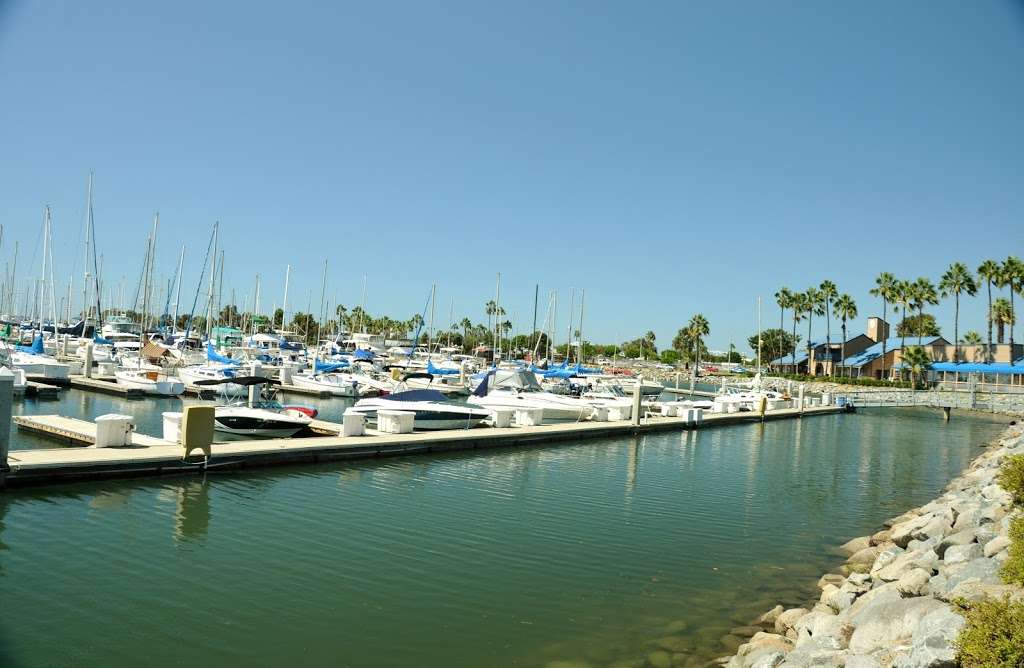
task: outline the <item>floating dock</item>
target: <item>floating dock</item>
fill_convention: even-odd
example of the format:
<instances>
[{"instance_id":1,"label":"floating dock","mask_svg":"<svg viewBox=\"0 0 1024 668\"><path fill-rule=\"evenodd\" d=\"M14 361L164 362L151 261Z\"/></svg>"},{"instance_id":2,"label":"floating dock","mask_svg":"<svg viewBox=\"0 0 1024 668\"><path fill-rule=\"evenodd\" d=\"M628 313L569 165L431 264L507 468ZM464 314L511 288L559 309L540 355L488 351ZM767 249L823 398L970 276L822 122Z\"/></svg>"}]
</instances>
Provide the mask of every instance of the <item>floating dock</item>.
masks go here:
<instances>
[{"instance_id":1,"label":"floating dock","mask_svg":"<svg viewBox=\"0 0 1024 668\"><path fill-rule=\"evenodd\" d=\"M396 435L371 432L359 437L325 436L302 438L232 441L213 444L209 461L195 455L184 460L182 447L156 438L133 433L133 446L118 448L86 447L11 451L8 458L9 472L6 476L7 486L53 484L77 480L135 477L237 469L483 448L516 446L583 440L754 422L762 420L758 413L707 414L701 423L694 424L677 417L650 417L635 425L631 422L586 422L503 428L484 427L471 429ZM57 416L18 416L13 419L19 428L80 444L95 441L95 423ZM765 420L787 419L839 413L845 409L833 406L816 406L803 409L783 409L766 413ZM340 425L316 420L314 430L339 432Z\"/></svg>"},{"instance_id":2,"label":"floating dock","mask_svg":"<svg viewBox=\"0 0 1024 668\"><path fill-rule=\"evenodd\" d=\"M26 380L25 396L35 397L43 399L55 399L59 397L61 387L54 385L33 380Z\"/></svg>"},{"instance_id":3,"label":"floating dock","mask_svg":"<svg viewBox=\"0 0 1024 668\"><path fill-rule=\"evenodd\" d=\"M67 386L75 389L91 391L134 399L146 396L144 392L137 388L131 388L118 384L115 377L86 377L82 375L69 375L67 382Z\"/></svg>"}]
</instances>

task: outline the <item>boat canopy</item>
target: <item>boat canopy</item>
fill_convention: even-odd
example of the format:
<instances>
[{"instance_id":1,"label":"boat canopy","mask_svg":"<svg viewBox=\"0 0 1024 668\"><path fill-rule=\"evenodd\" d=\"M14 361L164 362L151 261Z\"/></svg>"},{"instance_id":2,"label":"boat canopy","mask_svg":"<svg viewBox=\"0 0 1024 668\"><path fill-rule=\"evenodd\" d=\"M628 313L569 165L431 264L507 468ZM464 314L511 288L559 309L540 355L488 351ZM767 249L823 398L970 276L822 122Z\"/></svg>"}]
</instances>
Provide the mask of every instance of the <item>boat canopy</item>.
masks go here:
<instances>
[{"instance_id":1,"label":"boat canopy","mask_svg":"<svg viewBox=\"0 0 1024 668\"><path fill-rule=\"evenodd\" d=\"M543 391L534 374L527 370L513 370L497 369L493 373L492 389L509 389L533 391Z\"/></svg>"},{"instance_id":2,"label":"boat canopy","mask_svg":"<svg viewBox=\"0 0 1024 668\"><path fill-rule=\"evenodd\" d=\"M456 375L461 372L457 369L440 367L435 367L428 358L427 367L427 373L435 376L438 375Z\"/></svg>"},{"instance_id":3,"label":"boat canopy","mask_svg":"<svg viewBox=\"0 0 1024 668\"><path fill-rule=\"evenodd\" d=\"M16 345L15 350L19 352L41 355L45 354L42 335L37 335L30 346Z\"/></svg>"},{"instance_id":4,"label":"boat canopy","mask_svg":"<svg viewBox=\"0 0 1024 668\"><path fill-rule=\"evenodd\" d=\"M360 360L365 360L369 361L374 360L375 354L372 350L364 349L356 349L352 354L353 358Z\"/></svg>"},{"instance_id":5,"label":"boat canopy","mask_svg":"<svg viewBox=\"0 0 1024 668\"><path fill-rule=\"evenodd\" d=\"M241 364L239 361L217 353L212 343L209 343L207 347L207 357L209 361L235 365Z\"/></svg>"},{"instance_id":6,"label":"boat canopy","mask_svg":"<svg viewBox=\"0 0 1024 668\"><path fill-rule=\"evenodd\" d=\"M315 365L314 373L329 373L348 367L349 365L347 361L333 362L322 362L318 360Z\"/></svg>"},{"instance_id":7,"label":"boat canopy","mask_svg":"<svg viewBox=\"0 0 1024 668\"><path fill-rule=\"evenodd\" d=\"M297 342L291 342L282 336L279 340L279 346L281 350L301 351L305 348L301 343Z\"/></svg>"},{"instance_id":8,"label":"boat canopy","mask_svg":"<svg viewBox=\"0 0 1024 668\"><path fill-rule=\"evenodd\" d=\"M964 363L936 362L931 365L931 371L944 372L975 373L1011 375L1018 374L1024 374L1024 365L1018 364L996 363Z\"/></svg>"},{"instance_id":9,"label":"boat canopy","mask_svg":"<svg viewBox=\"0 0 1024 668\"><path fill-rule=\"evenodd\" d=\"M280 384L275 380L270 378L259 376L241 376L239 377L228 377L216 379L203 379L195 381L194 385L201 386L210 386L230 383L231 384L246 386L266 384L271 385Z\"/></svg>"},{"instance_id":10,"label":"boat canopy","mask_svg":"<svg viewBox=\"0 0 1024 668\"><path fill-rule=\"evenodd\" d=\"M94 343L98 345L114 345L114 342L111 340L101 336L99 333L96 333L94 337Z\"/></svg>"},{"instance_id":11,"label":"boat canopy","mask_svg":"<svg viewBox=\"0 0 1024 668\"><path fill-rule=\"evenodd\" d=\"M387 400L413 402L427 401L430 402L447 402L446 396L441 392L437 390L427 389L416 389L393 393L387 396Z\"/></svg>"}]
</instances>

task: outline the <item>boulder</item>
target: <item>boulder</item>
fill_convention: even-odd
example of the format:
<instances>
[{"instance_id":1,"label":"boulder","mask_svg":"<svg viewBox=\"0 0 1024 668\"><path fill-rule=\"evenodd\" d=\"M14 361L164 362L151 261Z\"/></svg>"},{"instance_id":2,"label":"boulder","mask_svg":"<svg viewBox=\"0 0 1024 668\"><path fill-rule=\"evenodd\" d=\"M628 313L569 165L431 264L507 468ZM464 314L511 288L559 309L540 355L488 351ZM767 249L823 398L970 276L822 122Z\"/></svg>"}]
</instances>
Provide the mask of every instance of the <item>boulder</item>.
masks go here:
<instances>
[{"instance_id":1,"label":"boulder","mask_svg":"<svg viewBox=\"0 0 1024 668\"><path fill-rule=\"evenodd\" d=\"M748 641L738 652L738 656L743 657L747 656L758 650L769 649L784 653L791 651L795 645L792 640L781 635L764 632L759 632Z\"/></svg>"},{"instance_id":2,"label":"boulder","mask_svg":"<svg viewBox=\"0 0 1024 668\"><path fill-rule=\"evenodd\" d=\"M942 539L935 551L940 558L944 557L946 550L955 545L965 545L975 542L977 531L977 527L972 527L949 535Z\"/></svg>"},{"instance_id":3,"label":"boulder","mask_svg":"<svg viewBox=\"0 0 1024 668\"><path fill-rule=\"evenodd\" d=\"M931 515L921 515L892 526L892 534L891 538L896 545L902 548L906 547L909 541L917 537L916 534L925 526L935 518Z\"/></svg>"},{"instance_id":4,"label":"boulder","mask_svg":"<svg viewBox=\"0 0 1024 668\"><path fill-rule=\"evenodd\" d=\"M870 587L871 579L870 575L866 573L854 573L847 578L847 582L857 586L863 586Z\"/></svg>"},{"instance_id":5,"label":"boulder","mask_svg":"<svg viewBox=\"0 0 1024 668\"><path fill-rule=\"evenodd\" d=\"M839 550L848 555L851 555L863 549L871 546L871 536L862 536L850 540L840 546Z\"/></svg>"},{"instance_id":6,"label":"boulder","mask_svg":"<svg viewBox=\"0 0 1024 668\"><path fill-rule=\"evenodd\" d=\"M671 654L662 650L658 650L649 654L647 657L647 663L654 668L672 668L672 661Z\"/></svg>"},{"instance_id":7,"label":"boulder","mask_svg":"<svg viewBox=\"0 0 1024 668\"><path fill-rule=\"evenodd\" d=\"M919 540L915 539L910 541L907 546L907 551L919 551L927 549L931 549L937 547L940 542L938 538L931 537L925 540Z\"/></svg>"},{"instance_id":8,"label":"boulder","mask_svg":"<svg viewBox=\"0 0 1024 668\"><path fill-rule=\"evenodd\" d=\"M945 514L941 515L937 515L925 525L912 533L911 538L923 541L930 538L941 539L951 533L953 521L950 514Z\"/></svg>"},{"instance_id":9,"label":"boulder","mask_svg":"<svg viewBox=\"0 0 1024 668\"><path fill-rule=\"evenodd\" d=\"M847 657L845 668L881 668L881 664L872 657L863 655L855 655Z\"/></svg>"},{"instance_id":10,"label":"boulder","mask_svg":"<svg viewBox=\"0 0 1024 668\"><path fill-rule=\"evenodd\" d=\"M872 564L883 550L883 547L879 545L875 545L862 549L848 557L846 564L863 564L868 565Z\"/></svg>"},{"instance_id":11,"label":"boulder","mask_svg":"<svg viewBox=\"0 0 1024 668\"><path fill-rule=\"evenodd\" d=\"M853 621L857 619L860 611L879 600L898 600L902 598L898 590L896 582L883 584L870 590L856 599L852 605L838 615L841 619Z\"/></svg>"},{"instance_id":12,"label":"boulder","mask_svg":"<svg viewBox=\"0 0 1024 668\"><path fill-rule=\"evenodd\" d=\"M830 650L809 646L805 648L797 649L787 655L781 666L797 668L840 667L845 665L847 654L846 650Z\"/></svg>"},{"instance_id":13,"label":"boulder","mask_svg":"<svg viewBox=\"0 0 1024 668\"><path fill-rule=\"evenodd\" d=\"M672 653L692 651L692 645L685 639L679 636L667 636L657 639L654 643L658 648Z\"/></svg>"},{"instance_id":14,"label":"boulder","mask_svg":"<svg viewBox=\"0 0 1024 668\"><path fill-rule=\"evenodd\" d=\"M943 605L923 617L914 629L911 640L911 648L908 665L923 668L939 668L952 667L957 666L955 642L960 631L965 624L965 620L947 605Z\"/></svg>"},{"instance_id":15,"label":"boulder","mask_svg":"<svg viewBox=\"0 0 1024 668\"><path fill-rule=\"evenodd\" d=\"M744 638L751 638L756 634L764 630L758 626L740 626L738 627L734 627L730 629L730 634Z\"/></svg>"},{"instance_id":16,"label":"boulder","mask_svg":"<svg viewBox=\"0 0 1024 668\"><path fill-rule=\"evenodd\" d=\"M980 523L980 507L976 506L962 509L953 525L953 533L978 526Z\"/></svg>"},{"instance_id":17,"label":"boulder","mask_svg":"<svg viewBox=\"0 0 1024 668\"><path fill-rule=\"evenodd\" d=\"M874 575L879 571L893 562L896 558L905 553L905 550L901 547L894 545L880 552L874 561L870 570L870 574Z\"/></svg>"},{"instance_id":18,"label":"boulder","mask_svg":"<svg viewBox=\"0 0 1024 668\"><path fill-rule=\"evenodd\" d=\"M1006 536L997 536L984 544L983 551L983 555L986 557L991 557L1008 548L1012 541Z\"/></svg>"},{"instance_id":19,"label":"boulder","mask_svg":"<svg viewBox=\"0 0 1024 668\"><path fill-rule=\"evenodd\" d=\"M905 552L899 555L883 568L872 572L880 580L888 582L897 580L910 570L917 568L922 568L930 572L938 565L938 556L932 548L915 552Z\"/></svg>"},{"instance_id":20,"label":"boulder","mask_svg":"<svg viewBox=\"0 0 1024 668\"><path fill-rule=\"evenodd\" d=\"M752 625L758 625L766 627L773 628L775 623L779 616L784 610L783 605L776 605L775 607L763 614L754 620Z\"/></svg>"},{"instance_id":21,"label":"boulder","mask_svg":"<svg viewBox=\"0 0 1024 668\"><path fill-rule=\"evenodd\" d=\"M781 613L776 620L774 626L776 633L783 634L794 627L792 626L803 616L810 612L804 608L792 608Z\"/></svg>"},{"instance_id":22,"label":"boulder","mask_svg":"<svg viewBox=\"0 0 1024 668\"><path fill-rule=\"evenodd\" d=\"M857 595L865 590L846 583L844 583L843 587L839 588L829 585L830 589L822 592L821 601L832 610L836 612L846 609L852 604Z\"/></svg>"},{"instance_id":23,"label":"boulder","mask_svg":"<svg viewBox=\"0 0 1024 668\"><path fill-rule=\"evenodd\" d=\"M927 615L937 610L946 608L945 604L929 596L894 600L888 599L880 599L862 609L855 620L856 626L849 643L849 648L855 652L868 653L880 648L891 647L911 637L918 623Z\"/></svg>"},{"instance_id":24,"label":"boulder","mask_svg":"<svg viewBox=\"0 0 1024 668\"><path fill-rule=\"evenodd\" d=\"M845 582L846 578L841 575L832 573L826 573L819 578L817 585L819 589L823 589L827 583L839 587Z\"/></svg>"},{"instance_id":25,"label":"boulder","mask_svg":"<svg viewBox=\"0 0 1024 668\"><path fill-rule=\"evenodd\" d=\"M991 503L983 507L980 514L981 524L998 522L1008 515L1006 509L1003 504L996 502L998 503Z\"/></svg>"},{"instance_id":26,"label":"boulder","mask_svg":"<svg viewBox=\"0 0 1024 668\"><path fill-rule=\"evenodd\" d=\"M950 590L946 598L950 600L964 599L972 601L977 601L985 599L1000 599L1009 596L1011 601L1024 602L1024 590L1012 585L987 583L972 579L959 583Z\"/></svg>"},{"instance_id":27,"label":"boulder","mask_svg":"<svg viewBox=\"0 0 1024 668\"><path fill-rule=\"evenodd\" d=\"M870 539L870 545L874 546L890 542L892 538L892 529L884 529L872 535Z\"/></svg>"},{"instance_id":28,"label":"boulder","mask_svg":"<svg viewBox=\"0 0 1024 668\"><path fill-rule=\"evenodd\" d=\"M976 543L962 545L954 545L948 548L944 556L944 560L947 565L951 565L966 562L983 557L983 547Z\"/></svg>"},{"instance_id":29,"label":"boulder","mask_svg":"<svg viewBox=\"0 0 1024 668\"><path fill-rule=\"evenodd\" d=\"M779 665L785 660L786 654L773 649L763 649L751 655L749 663L745 664L752 668L774 668Z\"/></svg>"},{"instance_id":30,"label":"boulder","mask_svg":"<svg viewBox=\"0 0 1024 668\"><path fill-rule=\"evenodd\" d=\"M928 570L920 568L913 568L902 575L896 582L896 587L900 594L905 597L911 597L924 595L928 590L929 581L932 573Z\"/></svg>"}]
</instances>

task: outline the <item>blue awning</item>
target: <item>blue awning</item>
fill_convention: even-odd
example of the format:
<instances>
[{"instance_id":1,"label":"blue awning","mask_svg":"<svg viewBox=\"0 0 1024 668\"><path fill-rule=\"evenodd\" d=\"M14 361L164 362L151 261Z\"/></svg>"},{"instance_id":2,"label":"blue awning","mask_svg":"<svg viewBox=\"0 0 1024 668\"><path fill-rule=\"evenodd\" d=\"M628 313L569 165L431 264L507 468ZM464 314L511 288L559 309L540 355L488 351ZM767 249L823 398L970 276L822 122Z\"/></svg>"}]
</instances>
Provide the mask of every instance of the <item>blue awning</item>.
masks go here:
<instances>
[{"instance_id":1,"label":"blue awning","mask_svg":"<svg viewBox=\"0 0 1024 668\"><path fill-rule=\"evenodd\" d=\"M980 373L1009 375L1018 374L1024 374L1024 365L1001 363L961 363L937 362L932 364L931 370L939 372Z\"/></svg>"}]
</instances>

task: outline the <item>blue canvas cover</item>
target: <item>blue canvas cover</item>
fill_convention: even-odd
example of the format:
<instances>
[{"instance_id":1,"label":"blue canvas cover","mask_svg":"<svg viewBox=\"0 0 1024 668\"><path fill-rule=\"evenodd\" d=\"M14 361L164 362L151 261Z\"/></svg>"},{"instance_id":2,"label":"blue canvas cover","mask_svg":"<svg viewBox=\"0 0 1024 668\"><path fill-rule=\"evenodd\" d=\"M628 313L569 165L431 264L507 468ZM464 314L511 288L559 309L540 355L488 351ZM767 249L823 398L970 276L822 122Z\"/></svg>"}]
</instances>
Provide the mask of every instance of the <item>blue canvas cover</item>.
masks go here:
<instances>
[{"instance_id":1,"label":"blue canvas cover","mask_svg":"<svg viewBox=\"0 0 1024 668\"><path fill-rule=\"evenodd\" d=\"M241 363L238 361L220 354L213 347L212 343L208 343L207 350L207 356L209 361L227 364L237 365Z\"/></svg>"},{"instance_id":2,"label":"blue canvas cover","mask_svg":"<svg viewBox=\"0 0 1024 668\"><path fill-rule=\"evenodd\" d=\"M339 362L322 362L318 360L315 365L315 373L330 373L349 366L348 362L343 361Z\"/></svg>"},{"instance_id":3,"label":"blue canvas cover","mask_svg":"<svg viewBox=\"0 0 1024 668\"><path fill-rule=\"evenodd\" d=\"M433 366L432 362L428 359L427 366L427 373L435 376L440 375L456 375L460 372L456 369L444 368L440 368Z\"/></svg>"},{"instance_id":4,"label":"blue canvas cover","mask_svg":"<svg viewBox=\"0 0 1024 668\"><path fill-rule=\"evenodd\" d=\"M31 346L16 345L15 347L16 351L26 353L41 355L45 354L42 336L38 334Z\"/></svg>"},{"instance_id":5,"label":"blue canvas cover","mask_svg":"<svg viewBox=\"0 0 1024 668\"><path fill-rule=\"evenodd\" d=\"M107 339L103 337L98 334L94 335L94 343L98 345L112 345L115 343L111 340Z\"/></svg>"},{"instance_id":6,"label":"blue canvas cover","mask_svg":"<svg viewBox=\"0 0 1024 668\"><path fill-rule=\"evenodd\" d=\"M356 349L352 354L353 358L360 360L364 360L371 361L374 359L375 355L373 351L365 349Z\"/></svg>"},{"instance_id":7,"label":"blue canvas cover","mask_svg":"<svg viewBox=\"0 0 1024 668\"><path fill-rule=\"evenodd\" d=\"M298 351L303 351L303 346L299 343L291 343L282 337L279 340L279 347L281 350Z\"/></svg>"}]
</instances>

